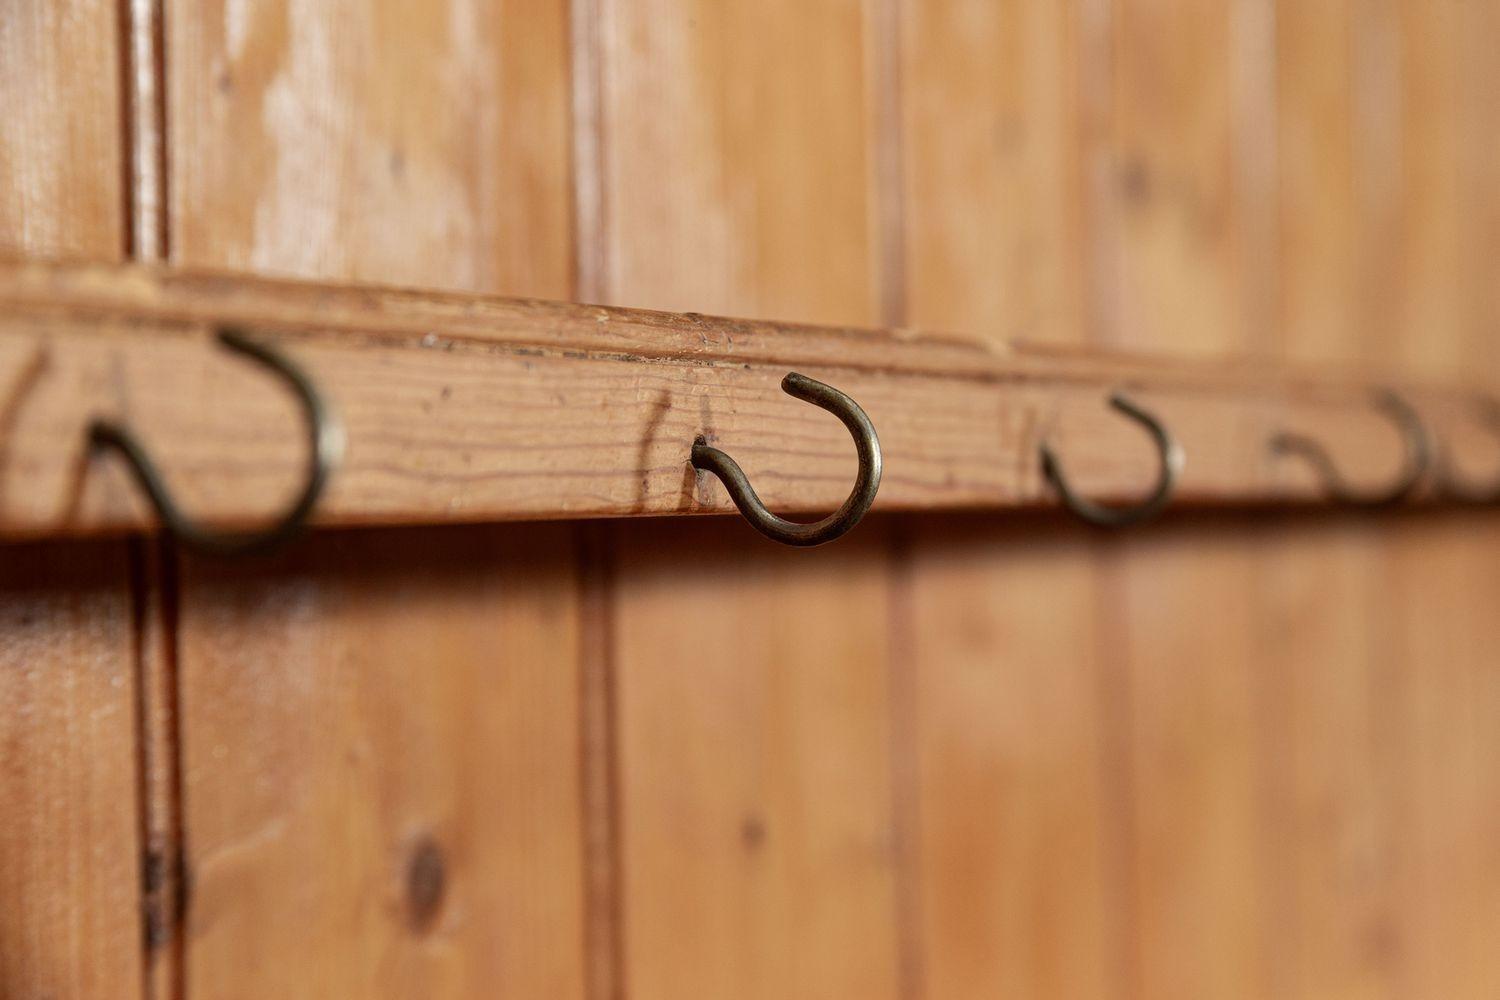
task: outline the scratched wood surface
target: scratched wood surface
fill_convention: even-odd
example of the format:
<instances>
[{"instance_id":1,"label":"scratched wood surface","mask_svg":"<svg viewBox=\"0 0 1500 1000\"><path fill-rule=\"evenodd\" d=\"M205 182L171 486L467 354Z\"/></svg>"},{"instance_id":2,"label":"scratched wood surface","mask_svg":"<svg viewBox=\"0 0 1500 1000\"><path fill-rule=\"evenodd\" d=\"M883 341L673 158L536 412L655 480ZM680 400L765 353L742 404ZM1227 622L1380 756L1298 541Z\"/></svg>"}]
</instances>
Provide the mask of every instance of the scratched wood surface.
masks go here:
<instances>
[{"instance_id":1,"label":"scratched wood surface","mask_svg":"<svg viewBox=\"0 0 1500 1000\"><path fill-rule=\"evenodd\" d=\"M778 384L789 367L824 379L858 399L878 429L886 467L877 509L1034 506L1055 501L1037 459L1042 440L1058 447L1072 483L1096 496L1130 498L1154 480L1157 458L1147 436L1105 404L1120 383L1167 423L1189 458L1177 489L1181 502L1244 503L1318 499L1323 489L1306 464L1274 457L1268 443L1279 430L1315 428L1360 485L1397 472L1401 450L1396 429L1370 405L1374 388L1393 382L1357 372L1222 363L1166 364L1147 358L990 345L951 337L779 325L512 301L362 291L354 287L256 282L201 275L187 280L144 269L22 267L0 270L0 296L18 304L0 320L0 373L18 399L0 483L0 528L13 535L148 526L151 517L118 461L87 450L87 421L98 415L124 420L150 445L184 506L205 523L239 527L272 516L302 474L304 431L285 387L214 345L207 331L220 319L241 324L283 349L313 379L346 426L351 447L318 510L322 524L375 524L723 512L731 506L717 482L694 477L686 459L700 433L734 454L769 505L791 512L836 508L854 480L854 450L843 426L824 411L787 399ZM1405 387L1406 395L1445 440L1458 427L1466 453L1488 446L1471 415L1466 382ZM797 440L795 465L786 455L788 434Z\"/></svg>"}]
</instances>

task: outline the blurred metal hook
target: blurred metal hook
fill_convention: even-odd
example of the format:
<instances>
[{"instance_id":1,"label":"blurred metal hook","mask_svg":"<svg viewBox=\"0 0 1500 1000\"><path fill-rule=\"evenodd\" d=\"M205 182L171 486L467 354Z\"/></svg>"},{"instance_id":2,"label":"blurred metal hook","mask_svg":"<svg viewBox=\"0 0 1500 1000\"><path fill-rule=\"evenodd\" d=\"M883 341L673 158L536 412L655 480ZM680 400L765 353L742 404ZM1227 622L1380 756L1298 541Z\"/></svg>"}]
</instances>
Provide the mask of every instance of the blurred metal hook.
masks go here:
<instances>
[{"instance_id":1,"label":"blurred metal hook","mask_svg":"<svg viewBox=\"0 0 1500 1000\"><path fill-rule=\"evenodd\" d=\"M848 498L836 512L815 523L790 522L769 512L760 500L737 463L726 453L707 444L702 436L695 440L691 455L691 463L695 469L711 472L721 480L736 506L753 527L775 541L794 546L814 546L834 540L849 531L860 521L875 499L882 473L881 449L876 432L867 415L849 396L827 385L797 373L788 373L780 385L787 394L820 407L839 417L854 438L859 460L856 483Z\"/></svg>"},{"instance_id":2,"label":"blurred metal hook","mask_svg":"<svg viewBox=\"0 0 1500 1000\"><path fill-rule=\"evenodd\" d=\"M1121 527L1141 522L1158 514L1169 502L1185 460L1184 453L1161 422L1152 414L1138 406L1122 393L1116 392L1108 399L1111 406L1143 426L1151 435L1157 447L1159 459L1157 483L1151 494L1142 502L1125 508L1102 505L1082 498L1070 486L1058 458L1048 442L1043 441L1039 447L1044 475L1057 492L1063 504L1071 513L1094 525L1108 527Z\"/></svg>"},{"instance_id":3,"label":"blurred metal hook","mask_svg":"<svg viewBox=\"0 0 1500 1000\"><path fill-rule=\"evenodd\" d=\"M1421 483L1432 464L1432 447L1430 438L1417 412L1394 391L1381 389L1375 394L1374 405L1395 424L1401 433L1405 454L1403 469L1397 480L1386 490L1370 493L1363 493L1351 487L1339 472L1325 448L1315 440L1305 435L1287 432L1277 433L1270 445L1275 453L1298 455L1318 472L1329 495L1340 503L1372 509L1395 505L1409 497Z\"/></svg>"},{"instance_id":4,"label":"blurred metal hook","mask_svg":"<svg viewBox=\"0 0 1500 1000\"><path fill-rule=\"evenodd\" d=\"M1436 471L1439 490L1442 496L1462 503L1483 504L1500 502L1500 476L1488 483L1475 483L1464 478L1457 468L1448 449L1442 449ZM1500 400L1484 395L1477 395L1472 403L1480 421L1492 435L1500 439Z\"/></svg>"},{"instance_id":5,"label":"blurred metal hook","mask_svg":"<svg viewBox=\"0 0 1500 1000\"><path fill-rule=\"evenodd\" d=\"M268 550L299 534L342 455L345 441L342 425L307 375L276 349L251 339L241 331L224 327L217 332L217 340L226 348L249 357L282 377L295 391L306 419L309 442L306 477L301 493L272 527L253 533L218 533L205 530L187 517L172 498L162 476L135 435L122 424L95 418L89 428L90 447L118 449L152 502L165 529L188 548L212 555L233 555Z\"/></svg>"}]
</instances>

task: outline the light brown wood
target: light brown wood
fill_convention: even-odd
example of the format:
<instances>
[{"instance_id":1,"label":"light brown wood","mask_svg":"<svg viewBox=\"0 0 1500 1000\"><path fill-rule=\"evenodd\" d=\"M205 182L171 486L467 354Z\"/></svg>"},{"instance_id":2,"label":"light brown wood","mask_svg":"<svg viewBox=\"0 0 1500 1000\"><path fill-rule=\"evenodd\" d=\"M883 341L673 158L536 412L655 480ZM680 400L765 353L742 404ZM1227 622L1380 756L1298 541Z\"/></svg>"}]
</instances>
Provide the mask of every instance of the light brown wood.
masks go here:
<instances>
[{"instance_id":1,"label":"light brown wood","mask_svg":"<svg viewBox=\"0 0 1500 1000\"><path fill-rule=\"evenodd\" d=\"M625 995L654 997L897 996L895 867L888 720L886 625L889 612L883 534L878 530L811 560L806 553L767 545L739 524L703 523L688 526L632 524L614 530L614 658L618 712Z\"/></svg>"},{"instance_id":2,"label":"light brown wood","mask_svg":"<svg viewBox=\"0 0 1500 1000\"><path fill-rule=\"evenodd\" d=\"M1500 633L1493 610L1495 518L1470 516L1410 522L1390 541L1392 594L1403 673L1390 679L1394 687L1387 736L1396 746L1394 779L1400 792L1399 842L1402 907L1393 922L1404 985L1415 995L1490 996L1500 984L1494 955L1500 831L1493 724L1497 693L1494 652Z\"/></svg>"},{"instance_id":3,"label":"light brown wood","mask_svg":"<svg viewBox=\"0 0 1500 1000\"><path fill-rule=\"evenodd\" d=\"M923 351L895 334L798 328L537 303L446 299L397 313L405 295L375 296L377 317L367 328L337 304L359 301L360 291L224 278L172 279L151 271L64 271L21 264L0 287L18 304L0 317L0 367L15 413L5 446L3 526L11 534L88 531L149 524L144 504L117 464L85 456L86 424L95 414L126 418L158 456L184 507L208 524L247 525L271 515L299 481L303 433L296 408L275 380L214 348L202 331L212 315L245 324L283 347L313 377L346 420L349 454L318 510L322 523L389 523L726 511L723 489L686 464L693 439L703 433L737 457L769 506L794 512L830 509L842 501L854 478L854 448L838 420L779 392L780 375L794 368L844 389L866 409L880 433L886 467L879 508L1033 506L1051 499L1036 456L1044 436L1056 443L1077 486L1106 498L1139 495L1155 479L1156 457L1146 435L1104 404L1120 383L1170 427L1189 457L1178 492L1184 502L1255 502L1314 499L1322 489L1306 466L1272 457L1266 442L1284 426L1320 434L1354 480L1376 486L1399 469L1399 438L1369 403L1376 381L1260 366L1165 363L1084 353L995 350L939 338L934 354L958 357L961 372L927 371ZM1468 419L1466 388L1426 384L1405 390L1440 431ZM482 338L472 319L439 326L429 313L461 310L466 302L487 317ZM42 296L57 275L83 301ZM915 370L867 365L882 354ZM321 320L312 304L321 292L333 303ZM283 293L295 304L283 313L271 308Z\"/></svg>"},{"instance_id":4,"label":"light brown wood","mask_svg":"<svg viewBox=\"0 0 1500 1000\"><path fill-rule=\"evenodd\" d=\"M1286 997L1388 997L1401 988L1403 942L1399 930L1402 840L1399 822L1400 786L1389 716L1399 700L1399 679L1421 669L1400 659L1388 583L1393 568L1380 542L1383 528L1369 522L1281 519L1259 529L1254 607L1257 618L1255 702L1261 723L1259 780L1263 789L1264 902L1268 916L1266 945L1276 958L1270 969L1270 991Z\"/></svg>"},{"instance_id":5,"label":"light brown wood","mask_svg":"<svg viewBox=\"0 0 1500 1000\"><path fill-rule=\"evenodd\" d=\"M543 2L341 3L295 0L245 5L226 1L180 4L168 0L170 259L176 264L319 277L337 277L560 298L569 294L567 26L564 0Z\"/></svg>"},{"instance_id":6,"label":"light brown wood","mask_svg":"<svg viewBox=\"0 0 1500 1000\"><path fill-rule=\"evenodd\" d=\"M126 252L122 146L117 4L108 0L8 0L0 20L0 90L7 112L0 116L0 253L116 261Z\"/></svg>"},{"instance_id":7,"label":"light brown wood","mask_svg":"<svg viewBox=\"0 0 1500 1000\"><path fill-rule=\"evenodd\" d=\"M90 543L67 546L9 546L0 562L0 816L0 967L0 994L10 997L128 998L141 996L142 968L140 905L141 852L137 822L137 770L133 752L136 703L129 568L123 544Z\"/></svg>"},{"instance_id":8,"label":"light brown wood","mask_svg":"<svg viewBox=\"0 0 1500 1000\"><path fill-rule=\"evenodd\" d=\"M1078 12L1068 5L1018 0L943 0L902 6L902 70L906 304L905 320L927 328L962 330L1004 342L1013 339L1077 342L1082 334L1083 177Z\"/></svg>"},{"instance_id":9,"label":"light brown wood","mask_svg":"<svg viewBox=\"0 0 1500 1000\"><path fill-rule=\"evenodd\" d=\"M1120 949L1125 928L1112 807L1124 772L1105 753L1106 683L1099 612L1102 595L1090 538L1057 524L993 525L975 517L913 523L910 538L910 616L912 701L897 708L915 716L918 800L909 805L916 818L920 892L914 917L921 925L923 996L1125 997Z\"/></svg>"},{"instance_id":10,"label":"light brown wood","mask_svg":"<svg viewBox=\"0 0 1500 1000\"><path fill-rule=\"evenodd\" d=\"M879 307L874 211L872 110L867 93L866 6L854 0L808 4L794 0L597 0L602 140L596 165L602 190L603 301L613 304L816 323L875 324Z\"/></svg>"},{"instance_id":11,"label":"light brown wood","mask_svg":"<svg viewBox=\"0 0 1500 1000\"><path fill-rule=\"evenodd\" d=\"M1256 710L1256 621L1244 597L1251 582L1254 547L1242 532L1200 529L1142 532L1121 545L1112 591L1114 621L1107 636L1115 655L1111 668L1125 670L1124 705L1116 714L1122 724L1110 737L1108 754L1128 760L1129 927L1135 955L1129 977L1133 995L1168 998L1265 996L1270 970L1264 941L1267 879L1260 839L1259 719Z\"/></svg>"},{"instance_id":12,"label":"light brown wood","mask_svg":"<svg viewBox=\"0 0 1500 1000\"><path fill-rule=\"evenodd\" d=\"M182 582L180 636L185 827L192 892L187 924L186 991L191 996L581 997L583 955L576 621L578 594L570 528L488 529L329 535L283 559L255 564L187 563ZM429 849L438 863L417 861Z\"/></svg>"},{"instance_id":13,"label":"light brown wood","mask_svg":"<svg viewBox=\"0 0 1500 1000\"><path fill-rule=\"evenodd\" d=\"M194 888L182 985L186 995L581 996L584 990L585 890L581 773L579 574L570 529L514 534L489 529L421 535L399 533L321 539L287 560L236 573L191 563L181 585L183 821ZM294 0L280 4L168 4L169 260L174 264L562 298L572 294L566 3L332 5ZM461 386L435 382L410 397L416 421L378 433L399 453L432 430L430 408ZM279 387L232 360L221 372L261 383L268 435L302 435ZM433 314L398 339L433 354ZM353 429L364 404L345 397L315 370ZM265 513L293 486L295 471L262 499ZM383 493L411 472L396 465L385 471Z\"/></svg>"}]
</instances>

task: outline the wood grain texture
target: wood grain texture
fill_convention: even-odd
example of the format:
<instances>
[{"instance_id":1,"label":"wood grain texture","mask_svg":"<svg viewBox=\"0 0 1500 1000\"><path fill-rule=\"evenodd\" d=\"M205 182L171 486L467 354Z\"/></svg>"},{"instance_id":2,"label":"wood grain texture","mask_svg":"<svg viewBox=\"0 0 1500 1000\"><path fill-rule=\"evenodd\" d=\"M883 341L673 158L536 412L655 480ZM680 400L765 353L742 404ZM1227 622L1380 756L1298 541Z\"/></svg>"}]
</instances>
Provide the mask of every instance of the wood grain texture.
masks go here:
<instances>
[{"instance_id":1,"label":"wood grain texture","mask_svg":"<svg viewBox=\"0 0 1500 1000\"><path fill-rule=\"evenodd\" d=\"M1270 967L1270 993L1288 997L1385 997L1400 994L1405 949L1399 930L1403 907L1400 769L1392 745L1391 711L1399 699L1399 679L1412 671L1400 656L1389 585L1394 566L1381 543L1382 527L1362 520L1278 519L1256 532L1255 657L1265 815L1264 899L1268 914L1268 946L1277 957Z\"/></svg>"},{"instance_id":2,"label":"wood grain texture","mask_svg":"<svg viewBox=\"0 0 1500 1000\"><path fill-rule=\"evenodd\" d=\"M1215 530L1159 530L1133 535L1119 547L1112 591L1114 622L1105 638L1127 680L1125 710L1115 712L1120 724L1110 735L1111 752L1129 761L1130 929L1135 955L1130 972L1131 995L1158 998L1258 997L1266 994L1270 969L1264 940L1267 879L1261 849L1260 734L1255 683L1257 623L1246 597L1255 551L1250 539L1221 525Z\"/></svg>"},{"instance_id":3,"label":"wood grain texture","mask_svg":"<svg viewBox=\"0 0 1500 1000\"><path fill-rule=\"evenodd\" d=\"M626 995L661 997L896 997L895 884L887 689L886 619L889 612L884 537L878 528L818 556L766 544L742 524L626 525L614 530L614 665L617 687Z\"/></svg>"},{"instance_id":4,"label":"wood grain texture","mask_svg":"<svg viewBox=\"0 0 1500 1000\"><path fill-rule=\"evenodd\" d=\"M910 593L912 706L917 754L916 848L921 892L914 918L921 926L922 996L1121 997L1127 995L1120 962L1123 903L1114 864L1119 825L1112 820L1110 785L1119 775L1104 759L1105 703L1099 607L1103 596L1090 538L1054 522L999 527L970 517L914 522L910 537Z\"/></svg>"},{"instance_id":5,"label":"wood grain texture","mask_svg":"<svg viewBox=\"0 0 1500 1000\"><path fill-rule=\"evenodd\" d=\"M1492 606L1497 528L1492 514L1409 522L1390 541L1393 572L1390 576L1403 671L1396 677L1391 719L1402 811L1399 820L1403 906L1395 921L1395 937L1401 946L1403 985L1415 995L1485 998L1500 988L1500 969L1494 954L1500 827L1500 779L1496 773L1494 649L1500 636Z\"/></svg>"},{"instance_id":6,"label":"wood grain texture","mask_svg":"<svg viewBox=\"0 0 1500 1000\"><path fill-rule=\"evenodd\" d=\"M1068 5L1019 0L942 0L902 5L900 85L904 166L906 321L926 328L962 330L995 339L1076 342L1083 336L1083 141L1078 13Z\"/></svg>"},{"instance_id":7,"label":"wood grain texture","mask_svg":"<svg viewBox=\"0 0 1500 1000\"><path fill-rule=\"evenodd\" d=\"M140 850L134 748L136 698L128 567L123 544L86 544L6 547L0 566L0 815L0 899L0 996L17 997L129 998L141 996Z\"/></svg>"},{"instance_id":8,"label":"wood grain texture","mask_svg":"<svg viewBox=\"0 0 1500 1000\"><path fill-rule=\"evenodd\" d=\"M127 250L122 180L125 173L121 113L117 4L108 0L7 0L0 18L0 95L4 95L6 113L0 116L0 253L117 261Z\"/></svg>"},{"instance_id":9,"label":"wood grain texture","mask_svg":"<svg viewBox=\"0 0 1500 1000\"><path fill-rule=\"evenodd\" d=\"M180 637L185 824L192 891L187 923L187 996L572 997L582 996L583 902L579 791L577 581L569 528L478 529L319 536L278 561L234 565L188 562L182 579Z\"/></svg>"},{"instance_id":10,"label":"wood grain texture","mask_svg":"<svg viewBox=\"0 0 1500 1000\"><path fill-rule=\"evenodd\" d=\"M348 457L318 511L324 524L721 512L730 507L717 483L694 475L686 462L694 437L704 433L738 458L769 505L792 512L830 509L842 501L854 477L854 456L846 430L828 414L784 397L777 384L790 367L826 380L858 399L879 429L887 468L878 506L893 508L1035 505L1050 499L1036 455L1043 436L1056 443L1077 486L1106 498L1138 495L1155 475L1155 456L1146 436L1103 403L1121 383L1171 427L1189 458L1178 492L1185 503L1315 499L1322 491L1307 467L1271 456L1266 443L1282 427L1317 430L1355 481L1376 485L1398 469L1399 439L1368 402L1374 382L1349 372L1309 373L1264 366L1177 363L1076 352L996 351L937 337L932 356L899 334L772 325L548 304L443 298L406 311L402 294L377 295L368 326L339 305L360 301L359 290L217 278L185 283L145 270L68 272L67 286L94 290L65 308L42 292L54 270L22 266L0 329L0 377L12 388L3 499L4 527L12 534L112 529L149 523L141 500L113 462L85 462L85 424L95 414L122 415L150 443L187 508L206 522L242 526L272 514L300 477L302 431L284 387L206 342L203 321L219 315L278 343L312 376L344 417L351 439ZM1434 419L1465 411L1467 386L1406 386L1408 397ZM479 315L437 326L433 315L462 311L466 303ZM269 308L284 291L295 303L285 313ZM312 306L323 292L331 305L322 315Z\"/></svg>"},{"instance_id":11,"label":"wood grain texture","mask_svg":"<svg viewBox=\"0 0 1500 1000\"><path fill-rule=\"evenodd\" d=\"M792 0L598 0L602 139L597 170L602 180L603 301L614 304L819 323L873 324L878 315L872 111L868 92L866 6L854 0L807 4Z\"/></svg>"},{"instance_id":12,"label":"wood grain texture","mask_svg":"<svg viewBox=\"0 0 1500 1000\"><path fill-rule=\"evenodd\" d=\"M1106 343L1191 355L1262 351L1271 310L1274 106L1273 22L1268 4L1234 0L1206 4L1185 0L1111 3L1086 57L1109 66L1107 114L1089 153L1103 179L1088 224L1105 262L1092 294L1108 305L1093 337Z\"/></svg>"},{"instance_id":13,"label":"wood grain texture","mask_svg":"<svg viewBox=\"0 0 1500 1000\"><path fill-rule=\"evenodd\" d=\"M435 287L566 297L572 281L568 183L569 146L566 2L326 3L321 0L185 3L167 0L171 260L177 264L296 275L391 281Z\"/></svg>"}]
</instances>

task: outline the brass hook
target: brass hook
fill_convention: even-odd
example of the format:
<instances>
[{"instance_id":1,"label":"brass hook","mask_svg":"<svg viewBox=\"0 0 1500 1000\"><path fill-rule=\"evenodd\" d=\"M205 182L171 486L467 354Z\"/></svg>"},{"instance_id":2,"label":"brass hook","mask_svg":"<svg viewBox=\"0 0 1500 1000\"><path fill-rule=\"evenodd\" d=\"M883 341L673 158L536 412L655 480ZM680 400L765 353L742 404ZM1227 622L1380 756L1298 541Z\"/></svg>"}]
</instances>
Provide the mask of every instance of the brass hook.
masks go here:
<instances>
[{"instance_id":1,"label":"brass hook","mask_svg":"<svg viewBox=\"0 0 1500 1000\"><path fill-rule=\"evenodd\" d=\"M1039 447L1044 475L1057 492L1063 504L1071 513L1094 525L1108 527L1121 527L1141 522L1158 514L1169 502L1185 460L1183 451L1163 425L1154 415L1136 405L1122 393L1116 392L1108 399L1111 406L1143 426L1151 435L1157 447L1159 459L1157 483L1151 494L1142 502L1125 508L1106 506L1080 497L1070 486L1056 454L1047 442L1043 441Z\"/></svg>"},{"instance_id":2,"label":"brass hook","mask_svg":"<svg viewBox=\"0 0 1500 1000\"><path fill-rule=\"evenodd\" d=\"M856 483L848 498L836 512L815 523L791 522L774 515L765 508L737 463L726 453L707 444L701 436L694 442L690 462L695 469L711 472L721 480L736 506L753 527L775 541L794 546L814 546L834 540L849 531L860 521L875 499L882 473L881 449L876 432L867 415L849 396L827 385L797 373L788 373L780 385L787 394L833 413L846 425L855 440L859 461Z\"/></svg>"},{"instance_id":3,"label":"brass hook","mask_svg":"<svg viewBox=\"0 0 1500 1000\"><path fill-rule=\"evenodd\" d=\"M1456 467L1446 448L1440 456L1436 471L1439 489L1443 496L1463 503L1482 504L1500 502L1500 478L1487 484L1477 484L1465 479ZM1473 404L1481 423L1496 437L1500 437L1500 400L1481 394L1474 399Z\"/></svg>"},{"instance_id":4,"label":"brass hook","mask_svg":"<svg viewBox=\"0 0 1500 1000\"><path fill-rule=\"evenodd\" d=\"M1351 487L1339 472L1325 448L1311 437L1288 432L1277 433L1272 439L1271 446L1274 453L1298 455L1317 471L1329 495L1338 502L1364 508L1380 508L1400 503L1413 493L1425 476L1432 463L1432 448L1430 438L1419 416L1414 409L1392 390L1381 390L1375 394L1374 405L1396 425L1401 434L1405 453L1403 472L1387 490L1370 493L1362 493Z\"/></svg>"},{"instance_id":5,"label":"brass hook","mask_svg":"<svg viewBox=\"0 0 1500 1000\"><path fill-rule=\"evenodd\" d=\"M342 455L345 440L342 426L307 375L276 349L253 340L237 329L221 328L216 335L223 347L247 356L285 378L297 395L307 422L309 445L306 480L299 496L271 528L248 534L209 532L190 520L175 503L161 475L134 433L119 423L97 419L90 424L89 435L91 447L118 449L152 502L166 531L191 549L214 555L233 555L268 550L299 534Z\"/></svg>"}]
</instances>

